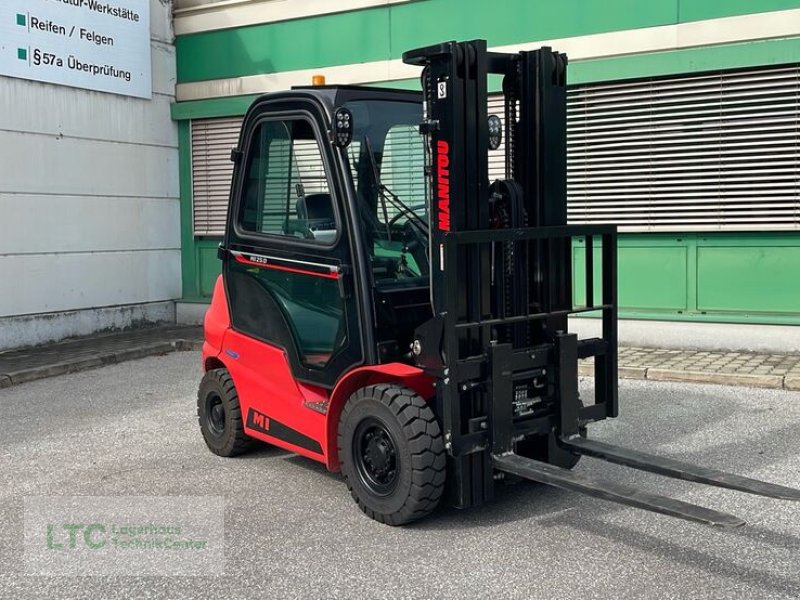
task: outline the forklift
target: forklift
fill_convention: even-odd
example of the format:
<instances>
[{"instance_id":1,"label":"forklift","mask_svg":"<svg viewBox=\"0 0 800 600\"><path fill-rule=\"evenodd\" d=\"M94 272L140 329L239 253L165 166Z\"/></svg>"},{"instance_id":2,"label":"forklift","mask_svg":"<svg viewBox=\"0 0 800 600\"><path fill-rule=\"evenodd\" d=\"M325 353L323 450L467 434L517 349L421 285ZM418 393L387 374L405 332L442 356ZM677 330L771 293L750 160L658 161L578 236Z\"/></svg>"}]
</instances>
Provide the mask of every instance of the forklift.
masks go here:
<instances>
[{"instance_id":1,"label":"forklift","mask_svg":"<svg viewBox=\"0 0 800 600\"><path fill-rule=\"evenodd\" d=\"M406 52L402 61L421 68L421 92L362 86L319 85L266 94L250 106L231 160L235 163L224 240L218 249L222 267L204 323L203 376L198 395L198 420L207 447L218 456L235 457L263 441L325 464L330 471L340 471L357 505L371 518L390 525L407 524L430 514L443 499L456 508L476 507L492 500L498 479L521 478L692 521L721 526L745 524L735 516L570 470L583 455L669 477L783 499L800 500L800 491L592 440L586 435L589 424L618 416L617 363L617 234L614 225L567 225L566 170L566 56L547 48L516 53L489 52L484 40L444 43ZM568 317L582 313L602 318L602 338L581 339L569 330ZM594 397L585 406L578 392L578 363L592 356L595 367ZM489 80L502 83L503 115L487 114ZM504 157L505 176L490 182L489 155ZM574 260L579 243L583 260Z\"/></svg>"}]
</instances>

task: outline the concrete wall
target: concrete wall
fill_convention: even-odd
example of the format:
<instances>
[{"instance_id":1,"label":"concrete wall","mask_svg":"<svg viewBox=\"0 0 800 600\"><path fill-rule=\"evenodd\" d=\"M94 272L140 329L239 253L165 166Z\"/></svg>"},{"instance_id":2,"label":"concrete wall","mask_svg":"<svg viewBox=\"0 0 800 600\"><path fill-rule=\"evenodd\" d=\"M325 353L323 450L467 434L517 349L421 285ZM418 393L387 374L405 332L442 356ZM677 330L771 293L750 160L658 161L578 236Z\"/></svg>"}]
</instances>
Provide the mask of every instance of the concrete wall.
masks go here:
<instances>
[{"instance_id":1,"label":"concrete wall","mask_svg":"<svg viewBox=\"0 0 800 600\"><path fill-rule=\"evenodd\" d=\"M170 104L174 101L176 77L170 0L151 0L151 37L153 76L153 98L144 100L4 77L0 77L0 350L149 321L172 320L175 316L172 301L181 295L177 128L170 116Z\"/></svg>"}]
</instances>

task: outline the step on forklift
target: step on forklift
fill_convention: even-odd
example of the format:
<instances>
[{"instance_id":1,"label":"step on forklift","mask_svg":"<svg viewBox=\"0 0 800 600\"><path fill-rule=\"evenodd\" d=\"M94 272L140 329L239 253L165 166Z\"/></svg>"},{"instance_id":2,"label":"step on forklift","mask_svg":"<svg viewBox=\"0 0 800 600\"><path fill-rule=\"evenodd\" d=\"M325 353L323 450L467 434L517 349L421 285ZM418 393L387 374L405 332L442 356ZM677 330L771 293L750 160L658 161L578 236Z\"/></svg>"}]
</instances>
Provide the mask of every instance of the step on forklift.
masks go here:
<instances>
[{"instance_id":1,"label":"step on forklift","mask_svg":"<svg viewBox=\"0 0 800 600\"><path fill-rule=\"evenodd\" d=\"M198 393L198 416L203 437L213 453L228 457L248 451L256 441L268 442L341 471L353 498L368 517L397 526L425 517L444 499L457 508L475 507L492 500L497 480L513 476L688 520L722 526L743 525L738 517L572 471L582 455L670 477L782 499L800 500L797 490L595 441L586 435L589 424L618 416L617 371L617 239L614 225L567 225L566 174L566 56L547 48L516 53L488 52L485 40L444 43L404 53L404 63L421 67L422 92L354 86L311 86L263 95L247 111L237 147L225 236L219 250L222 268L205 321L204 374ZM586 312L602 318L602 338L580 339L568 329L568 316ZM594 401L584 406L578 392L578 360L594 358ZM487 115L488 77L501 77L505 114ZM489 156L504 155L505 175L490 182ZM583 260L572 262L579 242Z\"/></svg>"}]
</instances>

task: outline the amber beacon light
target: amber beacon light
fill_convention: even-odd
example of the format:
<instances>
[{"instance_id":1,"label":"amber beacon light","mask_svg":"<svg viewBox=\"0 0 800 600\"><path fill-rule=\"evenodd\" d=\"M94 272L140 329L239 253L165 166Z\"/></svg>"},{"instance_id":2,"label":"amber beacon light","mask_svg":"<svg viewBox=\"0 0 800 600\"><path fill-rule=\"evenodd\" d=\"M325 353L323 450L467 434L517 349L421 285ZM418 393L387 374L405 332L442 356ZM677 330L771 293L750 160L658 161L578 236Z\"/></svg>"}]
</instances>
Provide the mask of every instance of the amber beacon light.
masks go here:
<instances>
[{"instance_id":1,"label":"amber beacon light","mask_svg":"<svg viewBox=\"0 0 800 600\"><path fill-rule=\"evenodd\" d=\"M326 80L324 75L318 74L312 76L312 85L315 86L322 86L326 84Z\"/></svg>"}]
</instances>

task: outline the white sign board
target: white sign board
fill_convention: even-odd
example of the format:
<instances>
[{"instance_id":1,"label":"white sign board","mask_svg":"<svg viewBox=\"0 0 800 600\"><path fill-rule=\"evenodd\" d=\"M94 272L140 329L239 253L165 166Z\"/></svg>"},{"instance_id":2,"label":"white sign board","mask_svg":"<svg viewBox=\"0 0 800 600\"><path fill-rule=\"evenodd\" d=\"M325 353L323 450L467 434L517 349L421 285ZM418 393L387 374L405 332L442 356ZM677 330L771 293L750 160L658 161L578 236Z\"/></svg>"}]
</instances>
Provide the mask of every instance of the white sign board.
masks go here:
<instances>
[{"instance_id":1,"label":"white sign board","mask_svg":"<svg viewBox=\"0 0 800 600\"><path fill-rule=\"evenodd\" d=\"M0 75L20 78L149 99L152 94L149 0L0 0Z\"/></svg>"}]
</instances>

